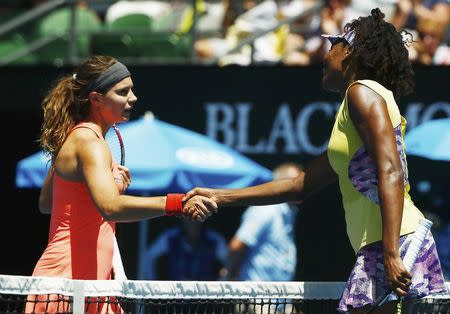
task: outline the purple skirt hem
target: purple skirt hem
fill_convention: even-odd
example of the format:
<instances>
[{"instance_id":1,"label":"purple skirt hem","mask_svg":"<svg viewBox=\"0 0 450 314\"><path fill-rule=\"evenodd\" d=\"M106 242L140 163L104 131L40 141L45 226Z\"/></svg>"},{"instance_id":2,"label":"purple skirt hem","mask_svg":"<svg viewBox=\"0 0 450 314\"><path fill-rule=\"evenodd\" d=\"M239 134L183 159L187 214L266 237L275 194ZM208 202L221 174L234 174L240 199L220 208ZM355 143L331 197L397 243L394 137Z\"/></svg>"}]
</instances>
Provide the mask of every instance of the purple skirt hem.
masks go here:
<instances>
[{"instance_id":1,"label":"purple skirt hem","mask_svg":"<svg viewBox=\"0 0 450 314\"><path fill-rule=\"evenodd\" d=\"M386 294L388 290L388 286L385 279L382 242L377 242L362 249L357 253L355 265L346 284L338 307L338 311L345 313L353 309L362 307L369 304L373 304L377 300ZM429 231L422 248L411 272L412 278L412 282L407 298L420 298L430 294L445 292L447 291L435 243L432 235ZM412 234L400 237L400 254L403 259L412 238Z\"/></svg>"}]
</instances>

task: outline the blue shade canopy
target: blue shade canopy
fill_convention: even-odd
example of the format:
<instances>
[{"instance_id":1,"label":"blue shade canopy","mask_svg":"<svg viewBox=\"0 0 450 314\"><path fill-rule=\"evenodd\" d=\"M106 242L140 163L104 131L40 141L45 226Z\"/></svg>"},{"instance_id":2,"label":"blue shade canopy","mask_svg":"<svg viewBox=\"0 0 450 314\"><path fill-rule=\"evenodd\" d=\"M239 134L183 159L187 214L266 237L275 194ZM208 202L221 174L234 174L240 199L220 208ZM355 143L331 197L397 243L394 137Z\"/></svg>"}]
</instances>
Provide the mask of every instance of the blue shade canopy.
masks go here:
<instances>
[{"instance_id":1,"label":"blue shade canopy","mask_svg":"<svg viewBox=\"0 0 450 314\"><path fill-rule=\"evenodd\" d=\"M440 119L430 120L414 128L405 134L405 139L406 151L408 155L415 156L438 161L450 161L450 118Z\"/></svg>"},{"instance_id":2,"label":"blue shade canopy","mask_svg":"<svg viewBox=\"0 0 450 314\"><path fill-rule=\"evenodd\" d=\"M128 191L139 193L152 193L183 192L197 186L217 188L239 188L267 182L273 178L270 170L260 165L229 147L201 134L155 119L150 113L138 119L118 125L124 142L126 155L126 165L130 170L133 179ZM42 186L48 167L47 161L42 152L38 152L18 162L16 177L16 185L21 188Z\"/></svg>"},{"instance_id":3,"label":"blue shade canopy","mask_svg":"<svg viewBox=\"0 0 450 314\"><path fill-rule=\"evenodd\" d=\"M17 165L16 172L16 186L20 188L40 188L43 184L45 178L49 167L50 167L49 157L45 156L42 151L40 151L19 161Z\"/></svg>"}]
</instances>

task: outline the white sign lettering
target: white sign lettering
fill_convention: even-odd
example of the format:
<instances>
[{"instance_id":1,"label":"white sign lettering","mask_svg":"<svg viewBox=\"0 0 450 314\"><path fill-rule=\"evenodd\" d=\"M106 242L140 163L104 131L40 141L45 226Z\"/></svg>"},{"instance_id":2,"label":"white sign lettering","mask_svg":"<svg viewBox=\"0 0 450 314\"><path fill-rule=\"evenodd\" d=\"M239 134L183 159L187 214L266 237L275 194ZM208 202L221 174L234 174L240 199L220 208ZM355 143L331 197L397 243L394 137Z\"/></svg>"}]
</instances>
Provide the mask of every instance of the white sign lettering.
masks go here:
<instances>
[{"instance_id":1,"label":"white sign lettering","mask_svg":"<svg viewBox=\"0 0 450 314\"><path fill-rule=\"evenodd\" d=\"M303 105L296 114L291 105L286 103L280 104L270 125L261 125L268 134L256 136L250 133L250 123L257 123L252 117L252 113L255 109L251 103L239 103L235 104L219 103L209 103L205 104L206 118L206 134L210 137L231 147L243 153L270 154L298 154L303 153L311 155L318 155L327 149L328 141L328 135L322 139L320 143L313 143L311 131L331 126L338 108L339 103L316 102ZM450 102L436 102L429 105L421 103L409 103L406 107L404 115L408 122L408 130L426 121L439 117L450 117ZM315 128L311 121L313 116L319 114L323 118ZM313 123L318 123L316 119Z\"/></svg>"}]
</instances>

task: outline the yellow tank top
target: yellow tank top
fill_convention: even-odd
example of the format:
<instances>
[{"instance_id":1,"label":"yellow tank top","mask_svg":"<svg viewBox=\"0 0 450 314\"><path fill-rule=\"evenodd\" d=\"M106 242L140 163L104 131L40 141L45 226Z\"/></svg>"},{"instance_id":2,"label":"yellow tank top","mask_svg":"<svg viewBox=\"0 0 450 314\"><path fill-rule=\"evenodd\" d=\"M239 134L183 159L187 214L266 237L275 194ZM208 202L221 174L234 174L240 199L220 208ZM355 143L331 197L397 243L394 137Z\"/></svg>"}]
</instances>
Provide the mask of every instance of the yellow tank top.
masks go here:
<instances>
[{"instance_id":1,"label":"yellow tank top","mask_svg":"<svg viewBox=\"0 0 450 314\"><path fill-rule=\"evenodd\" d=\"M376 171L375 164L368 154L360 137L350 118L347 97L348 87L343 100L338 110L329 143L327 153L331 166L338 175L345 213L348 237L355 252L364 246L382 240L382 225L378 194ZM390 118L393 126L398 150L404 173L404 194L405 194L403 215L400 234L404 235L414 231L419 220L423 215L412 202L409 195L408 172L404 144L404 134L406 126L406 121L401 115L391 91L374 81L368 80L361 80L353 83L349 87L356 83L363 84L377 93L385 100Z\"/></svg>"}]
</instances>

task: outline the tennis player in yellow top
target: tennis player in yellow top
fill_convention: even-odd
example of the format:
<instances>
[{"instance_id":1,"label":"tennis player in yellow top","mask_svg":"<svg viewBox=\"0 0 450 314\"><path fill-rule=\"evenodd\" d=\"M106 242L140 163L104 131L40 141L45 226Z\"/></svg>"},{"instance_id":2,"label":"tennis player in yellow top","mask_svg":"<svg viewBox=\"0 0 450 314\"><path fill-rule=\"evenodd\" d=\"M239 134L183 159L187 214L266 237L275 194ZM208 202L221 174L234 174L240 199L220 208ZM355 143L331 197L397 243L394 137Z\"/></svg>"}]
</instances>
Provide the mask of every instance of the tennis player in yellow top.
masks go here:
<instances>
[{"instance_id":1,"label":"tennis player in yellow top","mask_svg":"<svg viewBox=\"0 0 450 314\"><path fill-rule=\"evenodd\" d=\"M433 238L430 232L410 274L401 262L422 214L414 205L409 195L408 174L403 138L406 122L400 114L396 101L400 96L410 93L413 88L413 73L404 40L409 34L405 32L397 32L393 25L384 20L384 14L378 9L372 9L371 15L354 20L346 25L344 33L336 36L324 35L333 44L324 59L323 87L327 90L340 93L343 100L336 117L327 152L309 163L298 177L292 179L278 180L252 187L232 190L197 188L187 193L186 197L200 195L212 198L219 207L241 205L261 205L302 200L326 185L338 179L344 205L348 236L357 256L355 265L346 284L338 310L345 313L364 313L391 288L399 296L405 296L411 299L445 291L445 285ZM396 301L391 301L371 313L395 313ZM411 302L403 302L407 308Z\"/></svg>"}]
</instances>

